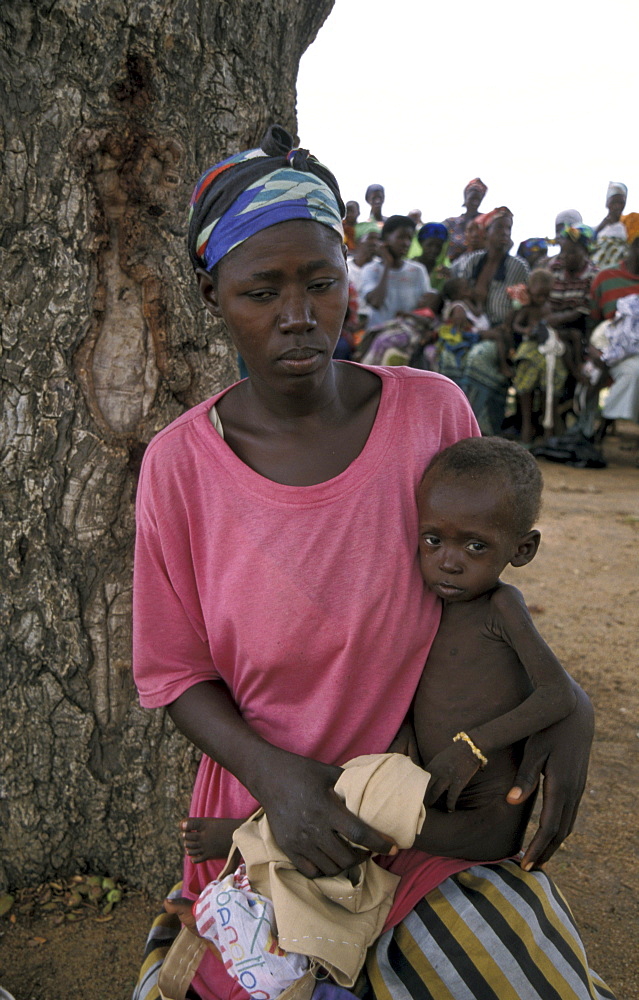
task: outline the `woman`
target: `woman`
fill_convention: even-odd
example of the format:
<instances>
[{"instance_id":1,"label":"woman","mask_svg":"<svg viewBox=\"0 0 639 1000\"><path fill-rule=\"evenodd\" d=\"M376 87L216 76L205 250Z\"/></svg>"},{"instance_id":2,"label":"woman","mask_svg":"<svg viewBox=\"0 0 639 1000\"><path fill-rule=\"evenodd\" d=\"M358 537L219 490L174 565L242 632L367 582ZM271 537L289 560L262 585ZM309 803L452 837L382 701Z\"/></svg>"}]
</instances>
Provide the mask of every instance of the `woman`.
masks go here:
<instances>
[{"instance_id":1,"label":"woman","mask_svg":"<svg viewBox=\"0 0 639 1000\"><path fill-rule=\"evenodd\" d=\"M466 251L465 234L468 225L479 216L479 207L488 189L480 178L475 178L466 185L464 192L464 199L463 206L465 210L459 217L450 217L444 220L444 225L448 231L449 241L448 256L452 263Z\"/></svg>"},{"instance_id":2,"label":"woman","mask_svg":"<svg viewBox=\"0 0 639 1000\"><path fill-rule=\"evenodd\" d=\"M450 260L448 256L448 232L444 224L432 222L428 222L419 229L417 237L422 252L415 259L425 267L428 272L431 286L434 291L441 293L444 283L450 275Z\"/></svg>"},{"instance_id":3,"label":"woman","mask_svg":"<svg viewBox=\"0 0 639 1000\"><path fill-rule=\"evenodd\" d=\"M510 254L513 215L507 207L502 206L483 216L482 221L487 234L486 250L470 256L459 274L471 283L477 301L482 304L490 322L490 329L482 334L482 341L470 350L466 358L463 385L483 434L487 435L499 433L504 417L507 393L511 374L508 366L507 351L508 339L503 325L512 308L507 288L527 282L529 271L528 264Z\"/></svg>"},{"instance_id":4,"label":"woman","mask_svg":"<svg viewBox=\"0 0 639 1000\"><path fill-rule=\"evenodd\" d=\"M625 255L627 247L627 231L622 216L626 203L628 190L625 184L618 182L610 182L607 189L606 204L607 214L595 229L596 243L593 254L593 263L600 269L610 268L620 263Z\"/></svg>"},{"instance_id":5,"label":"woman","mask_svg":"<svg viewBox=\"0 0 639 1000\"><path fill-rule=\"evenodd\" d=\"M416 487L430 456L449 443L477 432L462 392L438 375L401 368L377 369L332 361L349 293L340 232L343 207L333 175L303 150L291 150L290 136L273 126L260 149L239 154L206 172L193 193L189 246L205 307L223 318L250 376L181 416L154 439L145 454L138 497L135 588L135 673L144 706L166 706L177 727L203 751L191 808L194 816L248 817L258 802L264 807L277 841L304 876L333 875L357 863L365 849L386 854L389 841L348 812L332 791L343 760L389 747L403 724L439 619L438 601L422 586L417 557ZM529 740L512 801L520 804L532 791L542 769L547 775L542 823L524 859L529 864L547 859L571 829L586 770L591 717L586 697L577 688L579 708L567 720ZM403 873L400 898L409 909L422 897L423 920L431 907L429 891L470 862L408 852L385 863ZM193 983L199 997L247 997L209 955ZM223 860L194 865L186 858L184 885L192 897L220 870ZM503 866L496 865L484 884L455 888L468 902L493 895ZM520 881L544 897L544 911L556 906L544 875L517 870ZM376 959L380 970L397 937L379 941ZM534 969L546 945L532 943ZM468 842L478 845L470 813ZM496 962L482 972L491 983Z\"/></svg>"},{"instance_id":6,"label":"woman","mask_svg":"<svg viewBox=\"0 0 639 1000\"><path fill-rule=\"evenodd\" d=\"M479 215L468 224L465 231L464 242L464 252L451 264L451 277L458 277L462 271L471 254L475 253L480 250L484 250L486 246L486 231L482 223L484 215Z\"/></svg>"}]
</instances>

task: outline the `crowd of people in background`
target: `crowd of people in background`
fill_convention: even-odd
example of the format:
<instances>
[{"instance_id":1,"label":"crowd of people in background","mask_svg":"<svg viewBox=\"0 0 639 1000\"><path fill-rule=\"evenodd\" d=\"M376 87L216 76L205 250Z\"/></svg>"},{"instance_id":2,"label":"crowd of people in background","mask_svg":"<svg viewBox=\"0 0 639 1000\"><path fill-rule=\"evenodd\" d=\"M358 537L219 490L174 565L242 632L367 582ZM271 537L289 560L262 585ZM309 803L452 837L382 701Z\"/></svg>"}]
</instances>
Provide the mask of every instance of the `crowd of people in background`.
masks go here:
<instances>
[{"instance_id":1,"label":"crowd of people in background","mask_svg":"<svg viewBox=\"0 0 639 1000\"><path fill-rule=\"evenodd\" d=\"M569 430L587 440L601 440L613 420L639 421L639 213L626 213L627 187L611 181L606 195L606 215L594 229L585 224L578 210L559 211L552 238L525 238L513 255L513 212L505 205L481 212L488 188L476 177L464 189L462 214L424 223L420 209L386 218L383 213L385 193L381 184L371 184L365 193L369 216L362 221L359 203L348 201L344 226L351 290L349 310L335 356L374 365L405 365L438 371L454 380L466 393L484 435L511 433L528 447ZM599 411L600 390L609 387L603 410Z\"/></svg>"}]
</instances>

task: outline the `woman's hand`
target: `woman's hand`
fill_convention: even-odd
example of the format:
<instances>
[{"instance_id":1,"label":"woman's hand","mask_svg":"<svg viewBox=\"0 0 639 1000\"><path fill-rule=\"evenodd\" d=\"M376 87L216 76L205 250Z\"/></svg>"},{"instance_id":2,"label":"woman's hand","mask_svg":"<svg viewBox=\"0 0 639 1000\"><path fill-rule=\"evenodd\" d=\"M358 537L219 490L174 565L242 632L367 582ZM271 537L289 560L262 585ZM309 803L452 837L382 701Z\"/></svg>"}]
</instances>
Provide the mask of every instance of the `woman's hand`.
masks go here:
<instances>
[{"instance_id":1,"label":"woman's hand","mask_svg":"<svg viewBox=\"0 0 639 1000\"><path fill-rule=\"evenodd\" d=\"M571 715L527 739L524 755L513 785L507 796L508 803L519 805L531 795L543 774L543 803L538 828L522 859L522 868L529 870L535 866L539 867L549 859L573 829L586 780L590 750L594 731L594 714L589 698L573 680L577 703Z\"/></svg>"},{"instance_id":2,"label":"woman's hand","mask_svg":"<svg viewBox=\"0 0 639 1000\"><path fill-rule=\"evenodd\" d=\"M265 811L275 840L299 871L309 879L324 875L334 876L367 858L370 853L395 854L397 849L392 840L369 826L349 811L334 791L334 786L341 773L341 768L324 764L302 757L286 754L279 780L266 782L268 787L257 788L257 796ZM354 849L352 844L359 845L362 849Z\"/></svg>"}]
</instances>

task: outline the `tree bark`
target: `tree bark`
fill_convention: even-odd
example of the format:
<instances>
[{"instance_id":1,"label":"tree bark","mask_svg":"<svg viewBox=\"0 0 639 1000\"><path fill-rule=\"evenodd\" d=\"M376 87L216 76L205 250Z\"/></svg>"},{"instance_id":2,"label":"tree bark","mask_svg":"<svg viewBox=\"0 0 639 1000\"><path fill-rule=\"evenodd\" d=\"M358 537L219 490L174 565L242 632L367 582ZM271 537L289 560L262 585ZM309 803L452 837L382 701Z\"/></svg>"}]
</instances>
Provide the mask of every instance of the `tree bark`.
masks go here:
<instances>
[{"instance_id":1,"label":"tree bark","mask_svg":"<svg viewBox=\"0 0 639 1000\"><path fill-rule=\"evenodd\" d=\"M0 619L0 887L25 885L61 873L90 869L126 878L131 884L162 892L179 868L178 819L186 813L196 757L162 713L140 710L131 677L130 608L135 484L144 446L168 421L236 378L234 353L223 329L209 320L198 300L185 251L186 209L192 185L205 166L256 143L273 120L295 131L295 84L299 60L333 5L331 0L7 0L0 8L1 66L0 196L4 226L0 240L2 425L0 431L3 532Z\"/></svg>"}]
</instances>

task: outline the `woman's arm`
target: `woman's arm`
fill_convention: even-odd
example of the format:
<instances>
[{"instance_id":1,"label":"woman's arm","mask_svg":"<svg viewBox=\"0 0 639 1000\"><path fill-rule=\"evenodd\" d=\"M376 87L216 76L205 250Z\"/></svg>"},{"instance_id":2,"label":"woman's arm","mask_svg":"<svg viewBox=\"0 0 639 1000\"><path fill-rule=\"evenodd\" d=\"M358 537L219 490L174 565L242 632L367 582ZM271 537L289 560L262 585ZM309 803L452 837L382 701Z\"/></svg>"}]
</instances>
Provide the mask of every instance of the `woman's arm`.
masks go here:
<instances>
[{"instance_id":1,"label":"woman's arm","mask_svg":"<svg viewBox=\"0 0 639 1000\"><path fill-rule=\"evenodd\" d=\"M394 263L394 259L389 249L381 243L378 253L382 266L382 271L377 285L365 295L366 302L375 309L378 310L382 308L388 292L388 278L389 272Z\"/></svg>"},{"instance_id":2,"label":"woman's arm","mask_svg":"<svg viewBox=\"0 0 639 1000\"><path fill-rule=\"evenodd\" d=\"M346 841L360 845L369 851L385 854L391 851L393 844L390 839L374 830L347 810L334 791L334 785L341 772L340 768L311 760L273 746L253 731L242 718L227 689L221 682L205 681L192 686L168 706L169 715L179 730L202 751L238 778L265 810L276 841L302 874L311 878L320 875L335 875L362 860L366 852L354 850Z\"/></svg>"},{"instance_id":3,"label":"woman's arm","mask_svg":"<svg viewBox=\"0 0 639 1000\"><path fill-rule=\"evenodd\" d=\"M501 788L490 794L482 793L483 802L450 813L435 806L426 809L426 817L422 830L415 840L414 847L427 853L438 856L461 858L471 861L494 861L517 854L521 849L528 822L535 800L534 794L516 808L508 804Z\"/></svg>"},{"instance_id":4,"label":"woman's arm","mask_svg":"<svg viewBox=\"0 0 639 1000\"><path fill-rule=\"evenodd\" d=\"M590 699L571 677L571 682L577 703L570 715L539 733L534 734L527 741L522 761L507 799L508 803L517 806L528 799L536 789L543 774L543 803L538 828L526 852L521 866L527 870L548 860L573 829L586 780L590 752L594 731L594 715Z\"/></svg>"}]
</instances>

